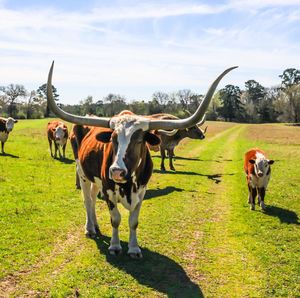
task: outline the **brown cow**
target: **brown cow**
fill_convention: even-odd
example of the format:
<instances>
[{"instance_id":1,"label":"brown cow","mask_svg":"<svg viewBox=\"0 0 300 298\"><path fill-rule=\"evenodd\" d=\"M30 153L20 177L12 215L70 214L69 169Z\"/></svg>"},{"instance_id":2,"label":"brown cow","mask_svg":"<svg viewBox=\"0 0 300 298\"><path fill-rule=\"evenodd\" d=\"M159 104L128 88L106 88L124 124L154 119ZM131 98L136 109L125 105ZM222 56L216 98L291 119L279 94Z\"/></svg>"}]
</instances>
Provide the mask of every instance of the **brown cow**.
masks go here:
<instances>
[{"instance_id":1,"label":"brown cow","mask_svg":"<svg viewBox=\"0 0 300 298\"><path fill-rule=\"evenodd\" d=\"M59 154L60 159L61 157L65 158L65 150L67 142L68 136L68 128L63 122L55 120L50 122L47 125L47 134L51 155L51 157L57 158L57 150ZM54 155L53 157L52 146L52 142L54 143L55 151ZM63 154L61 154L60 149L61 146L62 148Z\"/></svg>"},{"instance_id":2,"label":"brown cow","mask_svg":"<svg viewBox=\"0 0 300 298\"><path fill-rule=\"evenodd\" d=\"M65 112L56 105L52 92L52 81L53 63L48 76L47 89L48 104L51 109L58 117L81 126L95 126L84 136L80 134L81 129L73 129L79 146L78 157L79 161L78 172L86 209L86 218L85 234L93 237L99 229L95 211L96 196L99 192L106 201L111 215L112 233L109 249L110 253L116 255L121 252L121 248L119 236L119 228L121 216L116 203L120 202L129 212L129 225L130 229L128 254L134 258L142 257L141 250L138 244L136 232L140 210L149 180L152 174L153 165L147 144L155 145L159 144L159 138L149 131L160 129L164 130L181 129L193 126L202 118L206 111L215 90L221 78L233 68L224 71L213 83L201 104L193 115L187 119L173 120L155 120L126 112L111 118L103 118L75 116Z\"/></svg>"},{"instance_id":3,"label":"brown cow","mask_svg":"<svg viewBox=\"0 0 300 298\"><path fill-rule=\"evenodd\" d=\"M2 154L5 154L4 149L4 145L8 138L9 134L13 129L15 123L19 122L11 117L7 118L0 117L0 134L1 148Z\"/></svg>"}]
</instances>

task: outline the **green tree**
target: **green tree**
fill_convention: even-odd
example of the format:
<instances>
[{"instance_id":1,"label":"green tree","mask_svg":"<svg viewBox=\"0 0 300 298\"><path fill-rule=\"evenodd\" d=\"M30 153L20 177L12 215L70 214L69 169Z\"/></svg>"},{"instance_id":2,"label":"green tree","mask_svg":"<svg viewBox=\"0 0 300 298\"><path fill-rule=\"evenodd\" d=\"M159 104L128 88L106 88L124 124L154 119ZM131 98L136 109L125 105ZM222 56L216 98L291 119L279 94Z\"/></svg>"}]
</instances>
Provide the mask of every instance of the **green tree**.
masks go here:
<instances>
[{"instance_id":1,"label":"green tree","mask_svg":"<svg viewBox=\"0 0 300 298\"><path fill-rule=\"evenodd\" d=\"M284 70L283 74L278 76L282 79L281 86L281 88L284 93L282 98L283 102L286 102L289 110L290 110L289 115L290 115L289 120L296 123L300 122L300 70L298 70L294 68L289 68L285 70Z\"/></svg>"},{"instance_id":2,"label":"green tree","mask_svg":"<svg viewBox=\"0 0 300 298\"><path fill-rule=\"evenodd\" d=\"M278 76L282 79L281 86L284 90L285 89L293 85L299 84L300 82L300 70L293 68L289 68L284 70L282 75L280 75Z\"/></svg>"},{"instance_id":3,"label":"green tree","mask_svg":"<svg viewBox=\"0 0 300 298\"><path fill-rule=\"evenodd\" d=\"M123 96L110 93L104 98L105 106L104 111L105 109L105 114L108 116L112 116L117 114L123 110L127 109L126 99Z\"/></svg>"},{"instance_id":4,"label":"green tree","mask_svg":"<svg viewBox=\"0 0 300 298\"><path fill-rule=\"evenodd\" d=\"M87 98L83 100L82 99L79 103L81 106L81 110L80 114L83 115L92 114L96 114L96 107L93 103L93 97L91 96L87 96Z\"/></svg>"},{"instance_id":5,"label":"green tree","mask_svg":"<svg viewBox=\"0 0 300 298\"><path fill-rule=\"evenodd\" d=\"M264 87L256 81L254 80L249 80L245 82L245 84L246 98L247 102L251 102L255 104L261 102L259 101L263 100L266 94L266 90L265 87Z\"/></svg>"},{"instance_id":6,"label":"green tree","mask_svg":"<svg viewBox=\"0 0 300 298\"><path fill-rule=\"evenodd\" d=\"M42 84L36 91L36 93L42 98L47 101L47 84ZM55 102L59 100L59 93L58 95L57 90L52 84L52 91ZM47 103L46 110L44 116L47 117L49 117L50 113L50 109Z\"/></svg>"},{"instance_id":7,"label":"green tree","mask_svg":"<svg viewBox=\"0 0 300 298\"><path fill-rule=\"evenodd\" d=\"M226 85L225 88L224 88L219 91L220 95L220 99L222 103L222 107L220 109L220 114L224 117L225 121L232 121L234 120L239 121L244 120L244 116L243 115L244 109L242 104L240 100L241 95L241 91L239 87L238 86L230 85Z\"/></svg>"}]
</instances>

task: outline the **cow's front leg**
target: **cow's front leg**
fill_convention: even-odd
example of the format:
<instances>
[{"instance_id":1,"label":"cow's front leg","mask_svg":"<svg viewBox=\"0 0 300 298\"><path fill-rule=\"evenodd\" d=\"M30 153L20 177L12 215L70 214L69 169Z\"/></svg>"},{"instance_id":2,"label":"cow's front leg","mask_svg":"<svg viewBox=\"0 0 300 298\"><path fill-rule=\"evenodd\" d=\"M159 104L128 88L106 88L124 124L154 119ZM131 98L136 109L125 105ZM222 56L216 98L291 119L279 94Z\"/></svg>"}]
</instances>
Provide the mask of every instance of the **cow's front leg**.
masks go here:
<instances>
[{"instance_id":1,"label":"cow's front leg","mask_svg":"<svg viewBox=\"0 0 300 298\"><path fill-rule=\"evenodd\" d=\"M164 165L164 161L166 156L165 155L165 150L161 147L160 146L161 158L161 167L160 165L161 171L165 172L166 170Z\"/></svg>"},{"instance_id":2,"label":"cow's front leg","mask_svg":"<svg viewBox=\"0 0 300 298\"><path fill-rule=\"evenodd\" d=\"M62 158L61 149L60 150L61 146L62 145L58 144L57 147L59 155L60 160Z\"/></svg>"},{"instance_id":3,"label":"cow's front leg","mask_svg":"<svg viewBox=\"0 0 300 298\"><path fill-rule=\"evenodd\" d=\"M1 148L2 154L6 153L4 151L4 142L1 142Z\"/></svg>"},{"instance_id":4,"label":"cow's front leg","mask_svg":"<svg viewBox=\"0 0 300 298\"><path fill-rule=\"evenodd\" d=\"M52 157L53 157L52 146L52 140L48 138L49 145L51 156Z\"/></svg>"},{"instance_id":5,"label":"cow's front leg","mask_svg":"<svg viewBox=\"0 0 300 298\"><path fill-rule=\"evenodd\" d=\"M82 191L82 195L83 197L86 210L86 215L85 234L86 236L92 238L96 235L95 222L94 223L95 215L95 207L94 205L95 203L92 198L91 193L91 182L84 177L80 177L80 182Z\"/></svg>"},{"instance_id":6,"label":"cow's front leg","mask_svg":"<svg viewBox=\"0 0 300 298\"><path fill-rule=\"evenodd\" d=\"M173 151L171 148L169 151L168 149L169 162L169 166L172 171L176 171L174 166L173 163Z\"/></svg>"},{"instance_id":7,"label":"cow's front leg","mask_svg":"<svg viewBox=\"0 0 300 298\"><path fill-rule=\"evenodd\" d=\"M262 209L262 210L266 210L266 207L264 202L265 192L265 188L263 187L261 188L259 188L258 191L258 200L259 204Z\"/></svg>"},{"instance_id":8,"label":"cow's front leg","mask_svg":"<svg viewBox=\"0 0 300 298\"><path fill-rule=\"evenodd\" d=\"M54 142L54 150L55 148L54 158L58 158L57 157L58 146L56 142Z\"/></svg>"},{"instance_id":9,"label":"cow's front leg","mask_svg":"<svg viewBox=\"0 0 300 298\"><path fill-rule=\"evenodd\" d=\"M63 157L65 160L65 155L66 145L65 143L62 148L63 153Z\"/></svg>"},{"instance_id":10,"label":"cow's front leg","mask_svg":"<svg viewBox=\"0 0 300 298\"><path fill-rule=\"evenodd\" d=\"M250 209L253 210L255 210L255 199L257 195L257 191L256 187L251 187L250 203L251 205Z\"/></svg>"},{"instance_id":11,"label":"cow's front leg","mask_svg":"<svg viewBox=\"0 0 300 298\"><path fill-rule=\"evenodd\" d=\"M93 183L92 182L91 189L91 198L92 202L91 207L91 215L92 217L95 230L96 233L100 233L100 229L97 220L95 207L96 205L97 196L99 192L100 188L97 184Z\"/></svg>"},{"instance_id":12,"label":"cow's front leg","mask_svg":"<svg viewBox=\"0 0 300 298\"><path fill-rule=\"evenodd\" d=\"M129 220L130 234L129 238L128 253L132 258L142 258L142 255L140 247L138 246L137 235L136 231L138 226L138 219L142 202L142 198L141 200L137 205L133 211L130 211Z\"/></svg>"},{"instance_id":13,"label":"cow's front leg","mask_svg":"<svg viewBox=\"0 0 300 298\"><path fill-rule=\"evenodd\" d=\"M107 200L107 202L109 209L111 218L112 232L112 237L110 243L109 249L109 253L112 255L118 255L122 252L122 248L120 244L119 233L119 227L121 220L121 215L116 205L109 200Z\"/></svg>"}]
</instances>

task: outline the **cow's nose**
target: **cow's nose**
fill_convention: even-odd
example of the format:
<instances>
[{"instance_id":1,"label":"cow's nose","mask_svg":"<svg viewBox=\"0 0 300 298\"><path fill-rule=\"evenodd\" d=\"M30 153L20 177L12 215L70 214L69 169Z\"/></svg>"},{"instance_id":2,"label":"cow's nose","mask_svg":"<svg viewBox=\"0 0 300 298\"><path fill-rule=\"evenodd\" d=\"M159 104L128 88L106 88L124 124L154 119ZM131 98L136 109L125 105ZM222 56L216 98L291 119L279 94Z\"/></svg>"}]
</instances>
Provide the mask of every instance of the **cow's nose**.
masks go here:
<instances>
[{"instance_id":1,"label":"cow's nose","mask_svg":"<svg viewBox=\"0 0 300 298\"><path fill-rule=\"evenodd\" d=\"M111 173L111 176L114 181L124 181L124 178L126 174L126 171L123 169L114 167L110 169Z\"/></svg>"},{"instance_id":2,"label":"cow's nose","mask_svg":"<svg viewBox=\"0 0 300 298\"><path fill-rule=\"evenodd\" d=\"M262 177L263 175L262 171L261 173L260 171L258 174L259 177Z\"/></svg>"}]
</instances>

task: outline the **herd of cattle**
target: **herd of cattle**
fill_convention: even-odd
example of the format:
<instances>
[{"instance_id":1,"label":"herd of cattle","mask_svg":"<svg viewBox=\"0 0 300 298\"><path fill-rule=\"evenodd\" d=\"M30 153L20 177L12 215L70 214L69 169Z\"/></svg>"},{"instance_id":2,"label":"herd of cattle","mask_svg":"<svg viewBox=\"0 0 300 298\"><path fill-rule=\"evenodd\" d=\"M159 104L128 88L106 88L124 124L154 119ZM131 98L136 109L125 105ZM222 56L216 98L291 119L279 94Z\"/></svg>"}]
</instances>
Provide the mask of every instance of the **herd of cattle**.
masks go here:
<instances>
[{"instance_id":1,"label":"herd of cattle","mask_svg":"<svg viewBox=\"0 0 300 298\"><path fill-rule=\"evenodd\" d=\"M205 122L205 114L211 99L218 84L225 75L235 67L227 69L214 81L203 100L194 114L185 119L180 119L170 114L159 114L147 116L136 115L129 111L124 111L117 115L110 118L91 116L77 116L65 112L57 106L53 98L52 89L52 83L53 63L48 75L47 92L48 105L59 118L74 124L69 134L66 125L60 121L53 121L48 123L47 132L51 156L55 158L65 158L65 148L69 137L76 164L76 182L77 188L81 188L86 210L85 234L89 237L94 237L99 231L95 209L96 199L99 194L107 203L111 218L112 234L109 248L109 252L114 255L118 255L122 250L119 237L119 228L121 216L116 203L121 203L129 212L129 225L130 231L128 247L128 254L133 258L142 258L142 253L138 244L136 232L138 224L139 213L149 180L152 174L153 164L150 153L150 149L161 153L161 170L165 171L164 160L167 154L171 171L175 171L172 160L174 156L174 149L183 138L205 139L206 127L203 131L199 126ZM255 148L246 153L244 167L247 177L249 192L248 202L253 210L255 206L255 199L258 192L258 201L261 208L265 209L264 198L266 189L271 173L270 166L274 161L267 159L263 151ZM2 152L4 155L4 144L16 121L12 118L0 118L0 140L2 144ZM52 149L52 144L54 144L54 155Z\"/></svg>"}]
</instances>

